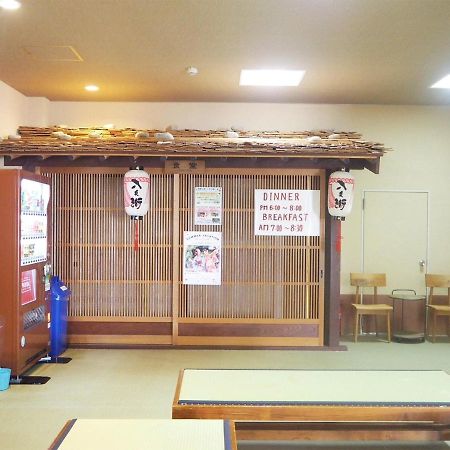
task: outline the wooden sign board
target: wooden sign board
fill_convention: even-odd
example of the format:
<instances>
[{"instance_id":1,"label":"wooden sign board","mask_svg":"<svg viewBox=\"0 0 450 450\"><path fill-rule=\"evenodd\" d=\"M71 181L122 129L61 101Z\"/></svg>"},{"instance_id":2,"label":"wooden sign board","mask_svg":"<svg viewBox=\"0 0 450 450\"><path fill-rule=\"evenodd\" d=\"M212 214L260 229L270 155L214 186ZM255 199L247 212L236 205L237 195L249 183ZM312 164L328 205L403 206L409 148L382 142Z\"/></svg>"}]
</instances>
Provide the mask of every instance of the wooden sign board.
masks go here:
<instances>
[{"instance_id":1,"label":"wooden sign board","mask_svg":"<svg viewBox=\"0 0 450 450\"><path fill-rule=\"evenodd\" d=\"M205 170L205 161L201 160L167 160L165 163L165 173L203 173Z\"/></svg>"}]
</instances>

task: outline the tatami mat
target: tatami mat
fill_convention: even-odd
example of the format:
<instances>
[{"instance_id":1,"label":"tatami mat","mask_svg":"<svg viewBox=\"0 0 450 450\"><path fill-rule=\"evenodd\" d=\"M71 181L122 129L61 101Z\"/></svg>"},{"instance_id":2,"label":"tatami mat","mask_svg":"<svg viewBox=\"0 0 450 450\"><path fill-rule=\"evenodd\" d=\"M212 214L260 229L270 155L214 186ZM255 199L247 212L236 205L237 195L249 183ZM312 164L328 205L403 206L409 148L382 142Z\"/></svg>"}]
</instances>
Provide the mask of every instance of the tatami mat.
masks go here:
<instances>
[{"instance_id":1,"label":"tatami mat","mask_svg":"<svg viewBox=\"0 0 450 450\"><path fill-rule=\"evenodd\" d=\"M5 450L34 450L47 449L67 420L74 418L111 419L125 419L144 418L169 419L179 371L184 368L277 369L347 369L425 370L429 369L450 371L450 345L442 343L401 344L372 341L355 344L348 342L348 351L235 350L101 350L69 349L65 355L74 358L69 364L38 366L32 374L52 377L47 384L40 386L11 386L7 391L0 391L0 449ZM240 449L268 450L267 445L240 444ZM281 446L276 448L304 449L316 443ZM385 447L372 447L378 450ZM350 446L337 448L354 448Z\"/></svg>"},{"instance_id":2,"label":"tatami mat","mask_svg":"<svg viewBox=\"0 0 450 450\"><path fill-rule=\"evenodd\" d=\"M185 369L180 394L180 403L263 403L288 404L292 403L347 404L439 404L450 404L450 375L443 371L377 370L273 370L197 370Z\"/></svg>"}]
</instances>

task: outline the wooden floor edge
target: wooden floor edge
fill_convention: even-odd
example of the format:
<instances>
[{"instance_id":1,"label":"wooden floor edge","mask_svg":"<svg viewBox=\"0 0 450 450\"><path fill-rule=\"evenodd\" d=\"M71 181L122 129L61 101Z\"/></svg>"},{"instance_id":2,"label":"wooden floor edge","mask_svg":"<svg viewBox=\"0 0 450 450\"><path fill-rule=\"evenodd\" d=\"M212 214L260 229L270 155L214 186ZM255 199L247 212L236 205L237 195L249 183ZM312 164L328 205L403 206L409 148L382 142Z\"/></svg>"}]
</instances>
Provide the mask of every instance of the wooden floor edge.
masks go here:
<instances>
[{"instance_id":1,"label":"wooden floor edge","mask_svg":"<svg viewBox=\"0 0 450 450\"><path fill-rule=\"evenodd\" d=\"M311 346L261 346L239 345L183 345L173 345L170 343L151 343L147 344L131 343L107 343L85 342L85 343L71 341L67 347L76 349L77 348L84 349L82 348L111 349L158 349L189 350L269 350L278 351L282 350L287 351L347 351L348 349L346 345L336 346L325 346L321 347Z\"/></svg>"}]
</instances>

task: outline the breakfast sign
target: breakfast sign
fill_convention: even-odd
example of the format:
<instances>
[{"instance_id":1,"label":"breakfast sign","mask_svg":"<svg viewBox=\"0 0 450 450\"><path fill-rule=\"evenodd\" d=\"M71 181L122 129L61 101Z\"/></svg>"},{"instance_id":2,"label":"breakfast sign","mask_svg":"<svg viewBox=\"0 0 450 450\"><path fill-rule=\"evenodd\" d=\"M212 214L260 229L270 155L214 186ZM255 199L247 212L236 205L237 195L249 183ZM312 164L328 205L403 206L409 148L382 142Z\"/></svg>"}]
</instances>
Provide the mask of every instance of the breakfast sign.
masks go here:
<instances>
[{"instance_id":1,"label":"breakfast sign","mask_svg":"<svg viewBox=\"0 0 450 450\"><path fill-rule=\"evenodd\" d=\"M255 189L254 229L255 235L276 236L320 236L320 190L275 190Z\"/></svg>"}]
</instances>

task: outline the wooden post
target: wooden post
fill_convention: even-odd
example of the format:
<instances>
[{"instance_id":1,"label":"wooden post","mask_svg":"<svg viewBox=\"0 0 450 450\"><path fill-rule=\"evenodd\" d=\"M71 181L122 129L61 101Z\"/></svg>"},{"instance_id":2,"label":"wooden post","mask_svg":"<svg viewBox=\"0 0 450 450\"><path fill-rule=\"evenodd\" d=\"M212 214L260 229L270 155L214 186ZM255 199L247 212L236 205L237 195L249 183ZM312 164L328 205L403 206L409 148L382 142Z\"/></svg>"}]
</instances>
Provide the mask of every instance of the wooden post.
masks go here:
<instances>
[{"instance_id":1,"label":"wooden post","mask_svg":"<svg viewBox=\"0 0 450 450\"><path fill-rule=\"evenodd\" d=\"M177 344L178 338L178 321L179 283L179 248L180 244L179 221L179 186L180 178L179 174L174 174L173 179L173 240L172 255L173 253L172 262L173 266L172 287L172 344Z\"/></svg>"},{"instance_id":2,"label":"wooden post","mask_svg":"<svg viewBox=\"0 0 450 450\"><path fill-rule=\"evenodd\" d=\"M325 313L324 320L325 340L324 344L330 347L339 347L340 331L340 256L341 222L332 218L326 210L325 215ZM328 180L331 171L327 170L326 179ZM326 199L328 203L327 188L327 184L325 191Z\"/></svg>"}]
</instances>

